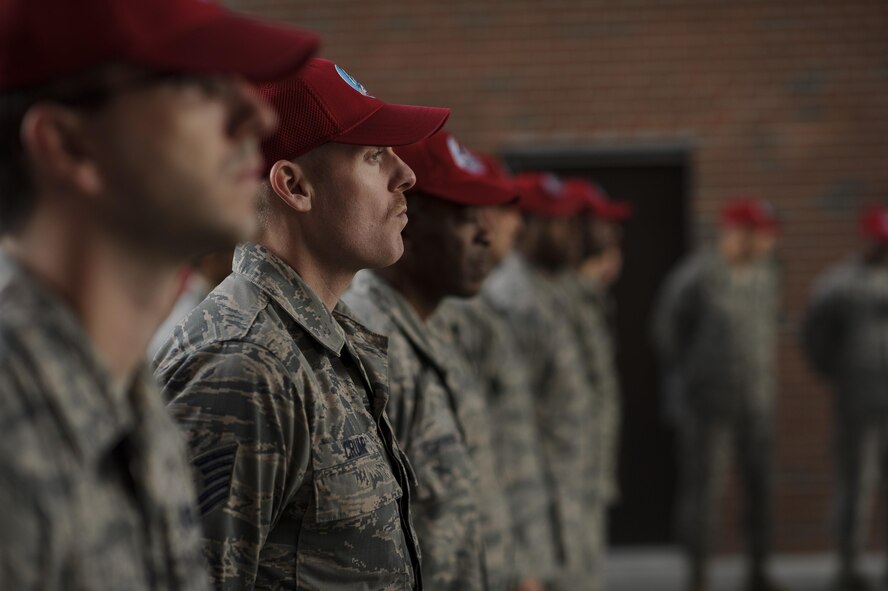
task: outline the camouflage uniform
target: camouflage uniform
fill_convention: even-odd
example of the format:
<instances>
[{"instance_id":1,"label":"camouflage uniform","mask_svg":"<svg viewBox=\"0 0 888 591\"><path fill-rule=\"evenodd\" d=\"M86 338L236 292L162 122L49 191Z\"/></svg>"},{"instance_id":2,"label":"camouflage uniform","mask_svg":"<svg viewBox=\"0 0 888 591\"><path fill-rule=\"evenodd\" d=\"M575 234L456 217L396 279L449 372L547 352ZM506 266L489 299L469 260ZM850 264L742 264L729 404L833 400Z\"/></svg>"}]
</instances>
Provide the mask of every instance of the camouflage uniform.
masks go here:
<instances>
[{"instance_id":1,"label":"camouflage uniform","mask_svg":"<svg viewBox=\"0 0 888 591\"><path fill-rule=\"evenodd\" d=\"M745 518L750 560L755 568L763 565L770 553L772 510L775 387L774 364L779 307L776 265L769 261L734 270L716 254L699 254L682 263L667 280L655 312L655 341L676 389L671 394L680 398L675 404L680 449L681 475L678 503L679 534L694 565L704 565L708 556L716 506L732 447L736 455L746 503Z\"/></svg>"},{"instance_id":2,"label":"camouflage uniform","mask_svg":"<svg viewBox=\"0 0 888 591\"><path fill-rule=\"evenodd\" d=\"M588 469L588 487L587 510L593 550L592 589L600 589L602 585L603 564L607 543L607 509L616 500L618 493L617 460L620 416L620 396L613 341L608 318L610 303L606 289L597 281L581 278L577 273L565 273L560 279L566 312L572 315L576 337L581 346L581 353L591 387L589 391L593 397L593 406L588 425L593 438Z\"/></svg>"},{"instance_id":3,"label":"camouflage uniform","mask_svg":"<svg viewBox=\"0 0 888 591\"><path fill-rule=\"evenodd\" d=\"M594 537L588 530L587 500L589 495L588 474L594 443L588 420L594 413L585 366L580 357L580 349L556 281L531 268L521 257L514 255L506 260L487 281L484 291L492 306L507 320L530 375L530 386L535 399L546 481L550 496L554 500L552 519L559 573L554 587L568 589L590 589L594 584L593 562L595 556Z\"/></svg>"},{"instance_id":4,"label":"camouflage uniform","mask_svg":"<svg viewBox=\"0 0 888 591\"><path fill-rule=\"evenodd\" d=\"M884 478L888 459L888 313L888 270L883 266L869 265L859 259L852 259L836 267L819 280L810 305L804 328L804 345L811 363L831 384L834 390L835 441L834 445L838 492L835 517L837 534L843 566L852 569L865 541L868 510L880 473Z\"/></svg>"},{"instance_id":5,"label":"camouflage uniform","mask_svg":"<svg viewBox=\"0 0 888 591\"><path fill-rule=\"evenodd\" d=\"M507 499L515 545L517 571L522 578L533 577L542 580L551 579L555 569L555 556L551 520L551 503L546 484L533 396L529 388L529 375L506 322L492 307L486 297L480 296L470 300L450 299L440 306L432 319L438 330L450 332L454 346L461 354L463 362L470 365L484 391L490 418L490 428L496 461L495 469Z\"/></svg>"},{"instance_id":6,"label":"camouflage uniform","mask_svg":"<svg viewBox=\"0 0 888 591\"><path fill-rule=\"evenodd\" d=\"M143 371L125 388L117 387L72 312L13 259L0 250L0 412L2 433L0 448L0 588L19 591L31 589L130 590L201 590L207 588L193 488L181 438L166 412L147 371Z\"/></svg>"},{"instance_id":7,"label":"camouflage uniform","mask_svg":"<svg viewBox=\"0 0 888 591\"><path fill-rule=\"evenodd\" d=\"M420 588L417 544L409 520L409 484L415 481L384 412L388 400L385 353L386 340L357 324L341 304L332 315L293 270L262 246L244 244L235 251L234 272L179 326L158 358L157 375L172 398L170 409L188 435L198 483L200 510L205 530L206 551L215 585L225 589L373 589L400 590Z\"/></svg>"},{"instance_id":8,"label":"camouflage uniform","mask_svg":"<svg viewBox=\"0 0 888 591\"><path fill-rule=\"evenodd\" d=\"M382 279L371 273L361 273L344 298L367 325L390 338L389 373L392 391L391 417L397 434L418 474L419 486L414 507L415 521L424 558L423 569L428 588L458 591L509 589L514 582L514 569L507 506L497 479L484 398L466 367L461 366L454 351L420 320L405 299Z\"/></svg>"}]
</instances>

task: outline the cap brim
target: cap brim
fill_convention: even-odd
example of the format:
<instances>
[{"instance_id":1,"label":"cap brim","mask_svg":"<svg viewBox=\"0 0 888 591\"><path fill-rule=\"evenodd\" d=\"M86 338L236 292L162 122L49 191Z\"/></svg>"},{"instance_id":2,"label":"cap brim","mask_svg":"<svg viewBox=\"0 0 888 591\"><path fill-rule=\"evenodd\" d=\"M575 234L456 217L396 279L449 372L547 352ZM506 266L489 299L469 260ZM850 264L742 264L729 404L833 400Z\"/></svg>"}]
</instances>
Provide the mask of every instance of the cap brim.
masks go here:
<instances>
[{"instance_id":1,"label":"cap brim","mask_svg":"<svg viewBox=\"0 0 888 591\"><path fill-rule=\"evenodd\" d=\"M384 104L383 106L349 130L329 140L335 142L359 145L391 147L408 145L424 140L442 128L450 114L450 109L444 108L391 104Z\"/></svg>"},{"instance_id":2,"label":"cap brim","mask_svg":"<svg viewBox=\"0 0 888 591\"><path fill-rule=\"evenodd\" d=\"M466 178L453 181L445 187L422 187L420 182L417 183L417 190L424 192L448 201L471 206L497 206L517 201L518 194L511 182L501 182L488 178L480 177L478 178Z\"/></svg>"},{"instance_id":3,"label":"cap brim","mask_svg":"<svg viewBox=\"0 0 888 591\"><path fill-rule=\"evenodd\" d=\"M519 208L525 213L535 216L545 218L560 218L574 216L582 211L575 208L548 208L536 206L530 206L524 203L519 202Z\"/></svg>"},{"instance_id":4,"label":"cap brim","mask_svg":"<svg viewBox=\"0 0 888 591\"><path fill-rule=\"evenodd\" d=\"M299 69L316 51L320 43L319 38L312 33L295 28L262 21L229 13L224 13L181 32L172 38L168 38L150 48L143 57L148 64L156 67L185 72L239 74L254 82L270 81L290 75Z\"/></svg>"},{"instance_id":5,"label":"cap brim","mask_svg":"<svg viewBox=\"0 0 888 591\"><path fill-rule=\"evenodd\" d=\"M603 217L611 221L618 222L623 222L634 216L635 208L630 203L618 202L611 202L606 208Z\"/></svg>"}]
</instances>

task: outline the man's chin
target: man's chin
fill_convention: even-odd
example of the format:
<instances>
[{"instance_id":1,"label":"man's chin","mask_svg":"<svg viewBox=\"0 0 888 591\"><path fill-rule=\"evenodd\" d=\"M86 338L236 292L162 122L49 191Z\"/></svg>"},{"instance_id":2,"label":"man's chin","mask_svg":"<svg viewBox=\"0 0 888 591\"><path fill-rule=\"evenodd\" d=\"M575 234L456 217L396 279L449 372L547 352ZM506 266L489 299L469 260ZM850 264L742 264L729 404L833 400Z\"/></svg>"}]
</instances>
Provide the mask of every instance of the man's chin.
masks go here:
<instances>
[{"instance_id":1,"label":"man's chin","mask_svg":"<svg viewBox=\"0 0 888 591\"><path fill-rule=\"evenodd\" d=\"M452 297L463 298L465 299L474 297L480 293L482 287L483 281L473 281L462 284L459 288L449 295Z\"/></svg>"},{"instance_id":2,"label":"man's chin","mask_svg":"<svg viewBox=\"0 0 888 591\"><path fill-rule=\"evenodd\" d=\"M374 259L368 261L364 268L371 269L380 269L392 266L400 260L404 253L404 248L403 243L399 238L397 244L393 246L390 252L374 257Z\"/></svg>"}]
</instances>

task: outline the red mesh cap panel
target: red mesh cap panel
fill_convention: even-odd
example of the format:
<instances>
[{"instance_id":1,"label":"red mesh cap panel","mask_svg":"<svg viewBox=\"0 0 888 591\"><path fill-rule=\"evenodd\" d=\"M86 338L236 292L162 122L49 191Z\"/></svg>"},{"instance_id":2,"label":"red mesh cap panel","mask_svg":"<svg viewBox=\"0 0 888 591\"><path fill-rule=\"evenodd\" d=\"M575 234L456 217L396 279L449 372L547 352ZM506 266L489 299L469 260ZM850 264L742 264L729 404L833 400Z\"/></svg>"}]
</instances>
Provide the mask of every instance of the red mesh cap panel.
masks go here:
<instances>
[{"instance_id":1,"label":"red mesh cap panel","mask_svg":"<svg viewBox=\"0 0 888 591\"><path fill-rule=\"evenodd\" d=\"M337 134L339 130L323 104L313 91L298 78L291 78L282 82L260 85L259 90L260 94L269 101L278 113L280 120L279 126L275 134L263 143L262 147L267 173L278 160L291 160L321 145Z\"/></svg>"}]
</instances>

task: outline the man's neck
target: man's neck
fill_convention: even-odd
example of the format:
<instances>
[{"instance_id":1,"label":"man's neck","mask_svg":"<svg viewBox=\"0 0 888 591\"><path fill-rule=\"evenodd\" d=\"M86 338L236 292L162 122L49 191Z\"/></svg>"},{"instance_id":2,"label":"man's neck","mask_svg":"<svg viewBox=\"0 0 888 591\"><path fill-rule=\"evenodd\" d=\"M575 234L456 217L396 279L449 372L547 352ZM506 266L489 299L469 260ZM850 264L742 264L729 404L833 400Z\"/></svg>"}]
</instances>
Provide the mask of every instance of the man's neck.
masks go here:
<instances>
[{"instance_id":1,"label":"man's neck","mask_svg":"<svg viewBox=\"0 0 888 591\"><path fill-rule=\"evenodd\" d=\"M397 291L402 295L420 319L424 322L433 314L445 296L431 293L424 287L423 282L415 280L410 274L405 272L397 265L375 271L382 277Z\"/></svg>"},{"instance_id":2,"label":"man's neck","mask_svg":"<svg viewBox=\"0 0 888 591\"><path fill-rule=\"evenodd\" d=\"M543 256L539 256L539 253L534 250L526 248L522 248L519 252L531 268L548 276L556 276L565 270L568 266L565 262L561 261L556 262Z\"/></svg>"},{"instance_id":3,"label":"man's neck","mask_svg":"<svg viewBox=\"0 0 888 591\"><path fill-rule=\"evenodd\" d=\"M5 242L11 253L51 291L67 303L88 337L101 361L109 372L114 385L120 387L129 385L137 369L144 363L146 348L156 329L170 311L178 292L178 266L172 261L151 261L126 249L98 229L78 220L54 218L48 215L37 218L19 235Z\"/></svg>"},{"instance_id":4,"label":"man's neck","mask_svg":"<svg viewBox=\"0 0 888 591\"><path fill-rule=\"evenodd\" d=\"M309 249L302 244L283 237L266 235L257 241L292 268L301 278L321 301L327 310L332 312L338 303L342 295L349 287L357 271L341 270L335 270L324 264L312 255Z\"/></svg>"}]
</instances>

